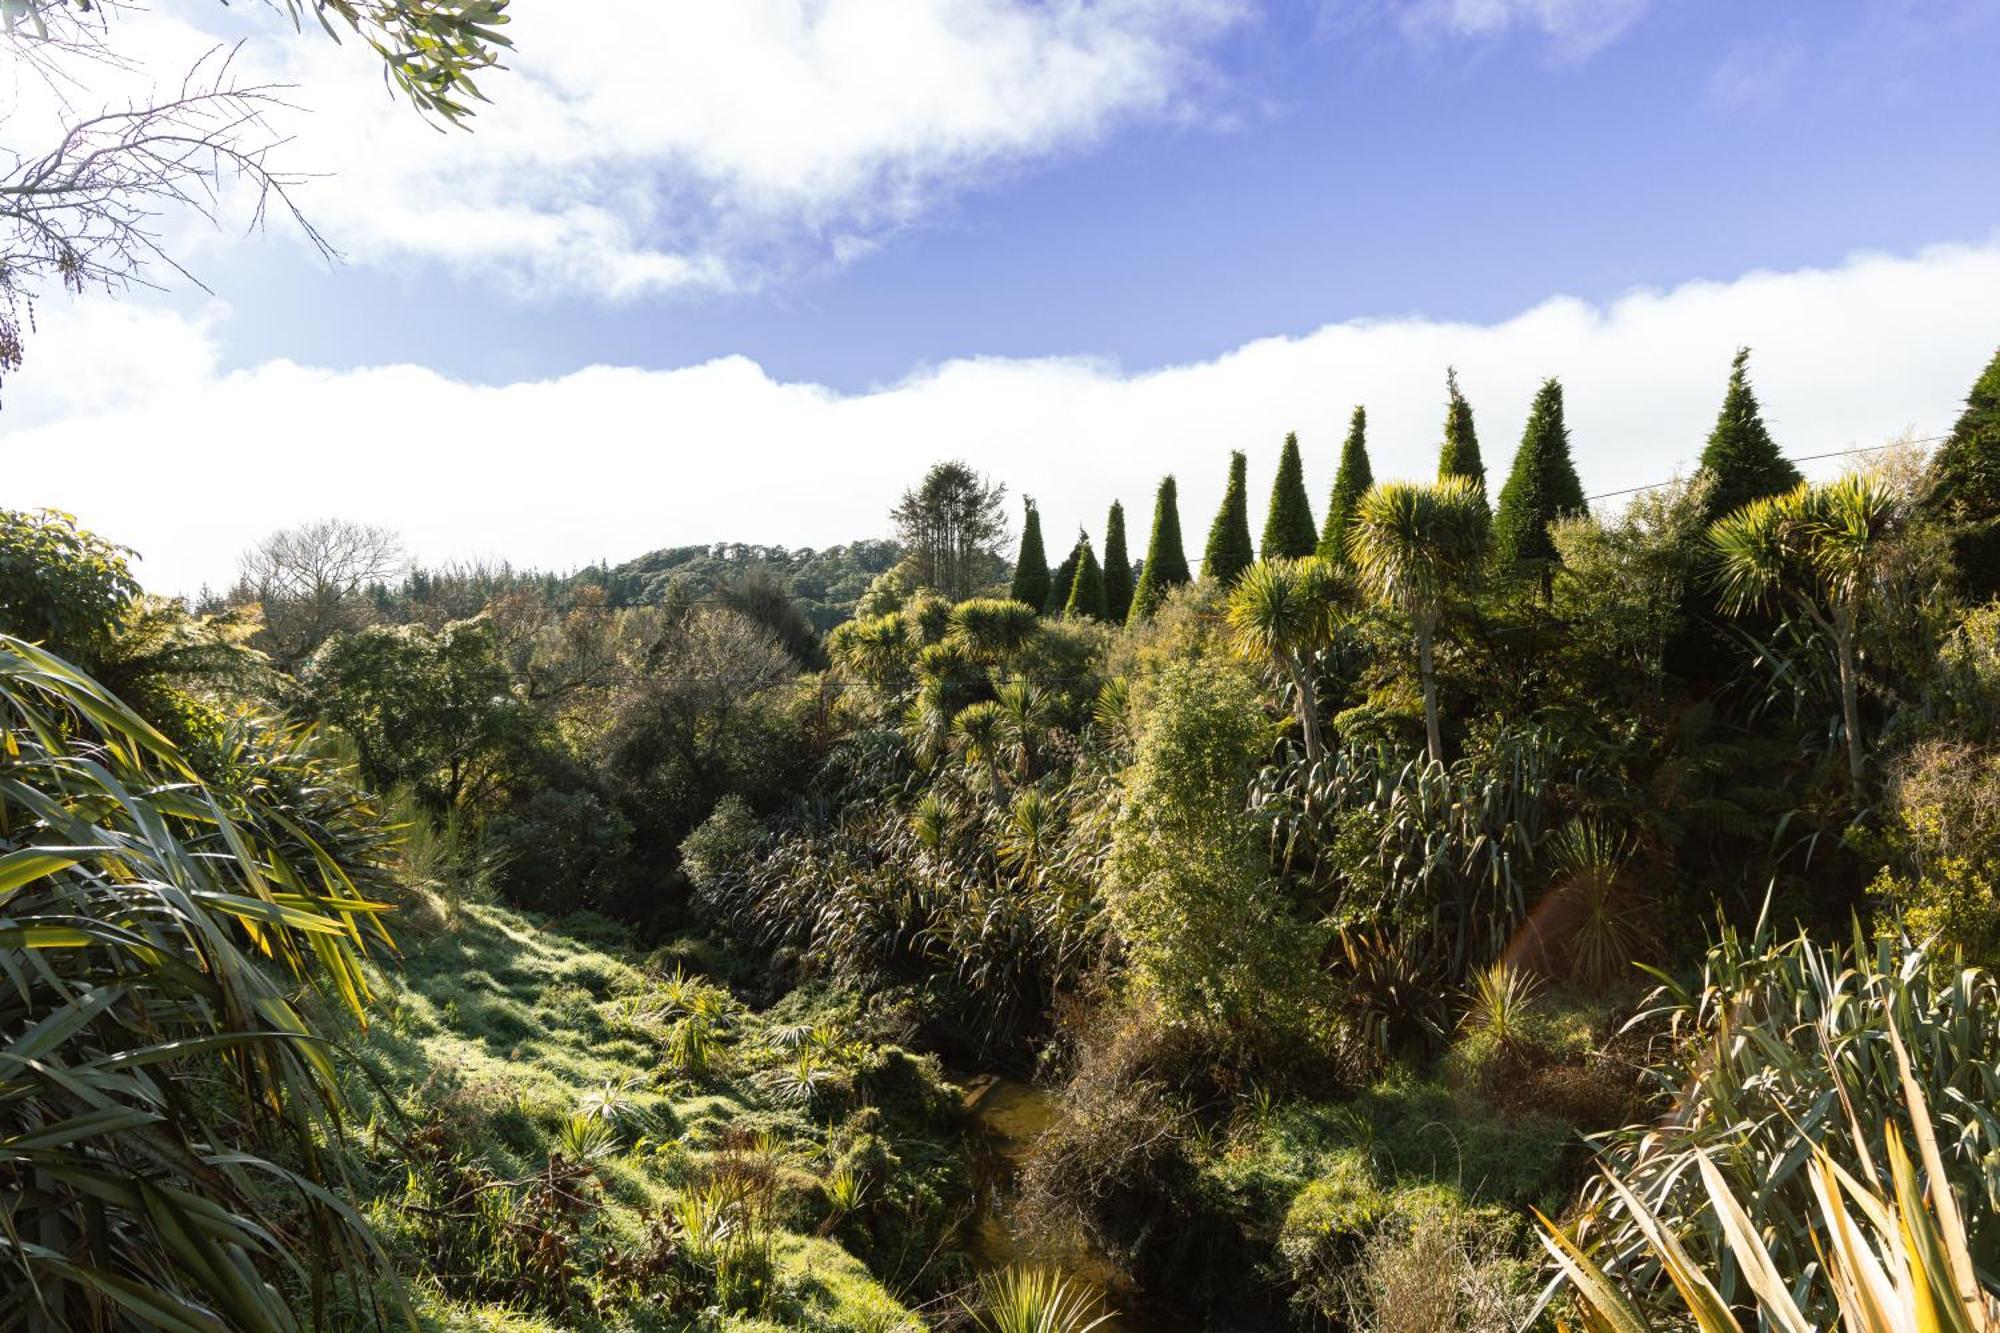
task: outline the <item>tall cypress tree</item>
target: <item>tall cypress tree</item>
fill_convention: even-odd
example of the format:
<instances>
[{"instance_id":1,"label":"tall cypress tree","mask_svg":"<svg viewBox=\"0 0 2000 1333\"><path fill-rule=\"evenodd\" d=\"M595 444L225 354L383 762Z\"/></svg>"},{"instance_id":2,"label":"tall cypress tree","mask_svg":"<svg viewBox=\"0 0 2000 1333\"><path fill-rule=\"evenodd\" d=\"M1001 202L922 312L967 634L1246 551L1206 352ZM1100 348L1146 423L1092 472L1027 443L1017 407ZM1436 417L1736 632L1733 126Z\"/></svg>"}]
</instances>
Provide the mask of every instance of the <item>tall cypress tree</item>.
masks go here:
<instances>
[{"instance_id":1,"label":"tall cypress tree","mask_svg":"<svg viewBox=\"0 0 2000 1333\"><path fill-rule=\"evenodd\" d=\"M1295 433L1288 433L1282 449L1277 473L1273 486L1259 553L1262 559L1301 558L1313 554L1317 543L1317 533L1304 483L1301 458Z\"/></svg>"},{"instance_id":2,"label":"tall cypress tree","mask_svg":"<svg viewBox=\"0 0 2000 1333\"><path fill-rule=\"evenodd\" d=\"M1032 497L1024 497L1025 515L1020 550L1013 576L1010 595L1014 599L1040 611L1045 605L1050 595L1051 577L1045 554L1038 509Z\"/></svg>"},{"instance_id":3,"label":"tall cypress tree","mask_svg":"<svg viewBox=\"0 0 2000 1333\"><path fill-rule=\"evenodd\" d=\"M1447 367L1448 404L1438 468L1439 480L1455 476L1465 477L1475 482L1480 489L1483 503L1486 489L1486 473L1476 434L1472 409L1460 390L1454 368Z\"/></svg>"},{"instance_id":4,"label":"tall cypress tree","mask_svg":"<svg viewBox=\"0 0 2000 1333\"><path fill-rule=\"evenodd\" d=\"M1710 522L1757 499L1790 491L1803 479L1798 469L1781 455L1762 419L1759 405L1747 376L1748 347L1737 350L1719 415L1700 460L1700 471L1715 479L1707 506Z\"/></svg>"},{"instance_id":5,"label":"tall cypress tree","mask_svg":"<svg viewBox=\"0 0 2000 1333\"><path fill-rule=\"evenodd\" d=\"M1255 563L1256 557L1247 518L1247 459L1242 451L1232 451L1228 483L1223 500L1211 527L1205 548L1202 576L1225 586L1231 585L1241 573Z\"/></svg>"},{"instance_id":6,"label":"tall cypress tree","mask_svg":"<svg viewBox=\"0 0 2000 1333\"><path fill-rule=\"evenodd\" d=\"M1135 589L1133 571L1128 557L1124 510L1120 502L1114 501L1107 516L1103 570L1105 617L1115 623L1123 624L1128 616Z\"/></svg>"},{"instance_id":7,"label":"tall cypress tree","mask_svg":"<svg viewBox=\"0 0 2000 1333\"><path fill-rule=\"evenodd\" d=\"M1126 622L1135 625L1151 618L1170 588L1191 581L1184 550L1177 504L1177 483L1170 474L1159 483L1147 553L1140 570Z\"/></svg>"},{"instance_id":8,"label":"tall cypress tree","mask_svg":"<svg viewBox=\"0 0 2000 1333\"><path fill-rule=\"evenodd\" d=\"M1500 495L1494 523L1494 547L1496 566L1503 571L1541 571L1545 581L1557 554L1547 528L1558 517L1582 512L1588 507L1571 457L1560 382L1552 377L1544 382L1535 398L1521 444Z\"/></svg>"},{"instance_id":9,"label":"tall cypress tree","mask_svg":"<svg viewBox=\"0 0 2000 1333\"><path fill-rule=\"evenodd\" d=\"M1075 572L1064 610L1068 615L1079 615L1101 620L1106 614L1104 576L1087 535L1081 532L1072 558Z\"/></svg>"},{"instance_id":10,"label":"tall cypress tree","mask_svg":"<svg viewBox=\"0 0 2000 1333\"><path fill-rule=\"evenodd\" d=\"M1353 411L1349 431L1344 442L1317 551L1320 556L1336 564L1346 565L1347 559L1344 542L1356 506L1373 484L1372 469L1366 449L1366 407L1356 406Z\"/></svg>"},{"instance_id":11,"label":"tall cypress tree","mask_svg":"<svg viewBox=\"0 0 2000 1333\"><path fill-rule=\"evenodd\" d=\"M1059 615L1065 610L1076 572L1077 550L1073 547L1061 563L1052 573L1050 590L1043 606L1044 614Z\"/></svg>"},{"instance_id":12,"label":"tall cypress tree","mask_svg":"<svg viewBox=\"0 0 2000 1333\"><path fill-rule=\"evenodd\" d=\"M1926 509L1949 527L1960 588L1970 599L1984 601L2000 594L2000 352L1996 354L1969 392L1964 410L1952 432L1932 460Z\"/></svg>"}]
</instances>

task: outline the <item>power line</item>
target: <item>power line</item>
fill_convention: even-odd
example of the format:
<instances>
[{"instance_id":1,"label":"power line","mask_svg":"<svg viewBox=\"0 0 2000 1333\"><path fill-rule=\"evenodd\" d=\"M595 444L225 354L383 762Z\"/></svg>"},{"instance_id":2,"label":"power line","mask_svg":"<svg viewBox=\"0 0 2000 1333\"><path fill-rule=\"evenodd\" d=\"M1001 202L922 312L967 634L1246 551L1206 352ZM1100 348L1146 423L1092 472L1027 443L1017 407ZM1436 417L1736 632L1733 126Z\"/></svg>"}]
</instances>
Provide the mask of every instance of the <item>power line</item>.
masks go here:
<instances>
[{"instance_id":1,"label":"power line","mask_svg":"<svg viewBox=\"0 0 2000 1333\"><path fill-rule=\"evenodd\" d=\"M1795 463L1809 462L1881 451L1906 445L1921 445L1932 444L1949 438L1948 433L1910 440L1898 440L1879 445L1846 449L1805 456L1789 460ZM1675 484L1683 479L1677 477L1669 480L1585 497L1587 503L1599 500L1643 492Z\"/></svg>"}]
</instances>

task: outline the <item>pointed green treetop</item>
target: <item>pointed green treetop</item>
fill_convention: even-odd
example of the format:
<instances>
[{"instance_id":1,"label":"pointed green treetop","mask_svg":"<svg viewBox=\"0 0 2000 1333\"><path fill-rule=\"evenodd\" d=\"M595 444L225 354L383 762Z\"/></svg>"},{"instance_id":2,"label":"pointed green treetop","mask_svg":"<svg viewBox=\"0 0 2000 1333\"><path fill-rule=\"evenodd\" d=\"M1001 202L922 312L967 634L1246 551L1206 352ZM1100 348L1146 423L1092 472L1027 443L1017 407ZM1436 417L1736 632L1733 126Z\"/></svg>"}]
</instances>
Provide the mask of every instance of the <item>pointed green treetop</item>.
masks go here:
<instances>
[{"instance_id":1,"label":"pointed green treetop","mask_svg":"<svg viewBox=\"0 0 2000 1333\"><path fill-rule=\"evenodd\" d=\"M1114 501L1107 516L1103 568L1105 618L1121 625L1127 619L1135 590L1134 575L1128 556L1125 519L1122 503Z\"/></svg>"},{"instance_id":2,"label":"pointed green treetop","mask_svg":"<svg viewBox=\"0 0 2000 1333\"><path fill-rule=\"evenodd\" d=\"M1439 480L1455 476L1464 477L1471 481L1484 493L1486 485L1486 473L1476 434L1472 409L1460 390L1454 368L1447 368L1448 404L1438 470Z\"/></svg>"},{"instance_id":3,"label":"pointed green treetop","mask_svg":"<svg viewBox=\"0 0 2000 1333\"><path fill-rule=\"evenodd\" d=\"M1170 588L1191 581L1184 550L1177 504L1177 483L1170 474L1160 482L1157 492L1155 510L1147 552L1138 577L1127 619L1129 624L1142 623L1153 615Z\"/></svg>"},{"instance_id":4,"label":"pointed green treetop","mask_svg":"<svg viewBox=\"0 0 2000 1333\"><path fill-rule=\"evenodd\" d=\"M1926 508L1952 531L1953 552L1962 591L1972 600L1983 601L2000 594L2000 352L1996 354L1969 392L1964 410L1953 431L1932 459Z\"/></svg>"},{"instance_id":5,"label":"pointed green treetop","mask_svg":"<svg viewBox=\"0 0 2000 1333\"><path fill-rule=\"evenodd\" d=\"M1564 419L1563 391L1558 379L1546 379L1535 398L1521 444L1500 495L1494 522L1494 554L1498 567L1506 572L1540 567L1545 573L1558 557L1547 526L1558 517L1584 512L1587 505L1570 453L1569 438Z\"/></svg>"},{"instance_id":6,"label":"pointed green treetop","mask_svg":"<svg viewBox=\"0 0 2000 1333\"><path fill-rule=\"evenodd\" d=\"M1232 451L1228 482L1223 499L1211 527L1205 548L1202 576L1225 586L1229 585L1256 560L1247 517L1247 459L1242 451Z\"/></svg>"},{"instance_id":7,"label":"pointed green treetop","mask_svg":"<svg viewBox=\"0 0 2000 1333\"><path fill-rule=\"evenodd\" d=\"M1064 610L1067 615L1079 615L1101 620L1105 618L1105 589L1102 571L1087 534L1080 532L1077 545L1072 555L1074 574Z\"/></svg>"},{"instance_id":8,"label":"pointed green treetop","mask_svg":"<svg viewBox=\"0 0 2000 1333\"><path fill-rule=\"evenodd\" d=\"M1038 509L1032 497L1024 497L1025 517L1020 549L1011 585L1011 599L1039 610L1048 602L1051 586L1051 578L1044 547Z\"/></svg>"},{"instance_id":9,"label":"pointed green treetop","mask_svg":"<svg viewBox=\"0 0 2000 1333\"><path fill-rule=\"evenodd\" d=\"M1300 558L1313 554L1317 544L1317 533L1304 483L1301 458L1295 433L1287 433L1272 490L1259 553L1261 559Z\"/></svg>"},{"instance_id":10,"label":"pointed green treetop","mask_svg":"<svg viewBox=\"0 0 2000 1333\"><path fill-rule=\"evenodd\" d=\"M1803 479L1798 469L1781 455L1762 418L1759 405L1747 376L1748 347L1741 348L1735 354L1721 411L1700 460L1700 469L1714 478L1707 516L1713 521L1757 499L1789 492Z\"/></svg>"},{"instance_id":11,"label":"pointed green treetop","mask_svg":"<svg viewBox=\"0 0 2000 1333\"><path fill-rule=\"evenodd\" d=\"M1344 442L1317 551L1319 556L1345 568L1347 557L1345 538L1356 506L1373 484L1372 470L1366 448L1366 407L1356 406L1353 411L1349 431Z\"/></svg>"},{"instance_id":12,"label":"pointed green treetop","mask_svg":"<svg viewBox=\"0 0 2000 1333\"><path fill-rule=\"evenodd\" d=\"M1062 614L1067 605L1069 594L1075 578L1078 551L1074 547L1052 573L1050 590L1043 607L1045 614L1052 615Z\"/></svg>"}]
</instances>

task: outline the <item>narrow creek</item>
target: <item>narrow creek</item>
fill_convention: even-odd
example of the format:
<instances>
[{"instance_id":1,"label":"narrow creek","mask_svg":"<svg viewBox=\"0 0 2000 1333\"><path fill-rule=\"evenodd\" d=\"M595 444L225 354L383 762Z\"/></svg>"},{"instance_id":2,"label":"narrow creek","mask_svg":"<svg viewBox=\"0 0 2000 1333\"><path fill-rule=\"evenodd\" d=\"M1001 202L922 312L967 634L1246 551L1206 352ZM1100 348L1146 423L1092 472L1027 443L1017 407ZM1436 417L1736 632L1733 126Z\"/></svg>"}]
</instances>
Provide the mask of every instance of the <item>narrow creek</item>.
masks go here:
<instances>
[{"instance_id":1,"label":"narrow creek","mask_svg":"<svg viewBox=\"0 0 2000 1333\"><path fill-rule=\"evenodd\" d=\"M978 1180L978 1206L971 1249L976 1263L986 1271L1023 1263L1051 1265L1102 1293L1113 1318L1100 1327L1120 1333L1184 1333L1198 1325L1144 1301L1123 1279L1117 1267L1080 1236L1063 1239L1019 1234L1012 1204L1016 1174L1037 1138L1049 1127L1056 1113L1056 1098L1050 1091L1004 1075L985 1073L953 1078L964 1091L964 1106L975 1127L982 1147L975 1164Z\"/></svg>"}]
</instances>

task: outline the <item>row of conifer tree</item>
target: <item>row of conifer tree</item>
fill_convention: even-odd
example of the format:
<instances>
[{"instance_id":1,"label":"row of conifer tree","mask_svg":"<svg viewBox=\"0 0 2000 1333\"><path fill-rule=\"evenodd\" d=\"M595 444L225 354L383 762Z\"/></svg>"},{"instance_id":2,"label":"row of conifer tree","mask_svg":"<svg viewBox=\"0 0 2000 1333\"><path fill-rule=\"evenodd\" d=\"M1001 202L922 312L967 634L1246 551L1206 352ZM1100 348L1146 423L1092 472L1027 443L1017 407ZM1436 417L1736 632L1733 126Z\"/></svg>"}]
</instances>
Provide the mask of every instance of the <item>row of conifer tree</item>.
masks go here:
<instances>
[{"instance_id":1,"label":"row of conifer tree","mask_svg":"<svg viewBox=\"0 0 2000 1333\"><path fill-rule=\"evenodd\" d=\"M1037 506L1029 497L1011 597L1050 614L1069 613L1125 624L1149 619L1169 589L1192 579L1182 540L1175 477L1159 482L1148 549L1136 570L1129 558L1123 504L1113 501L1106 521L1102 561L1085 532L1054 571L1048 565ZM1316 524L1305 487L1297 434L1286 435L1261 537L1254 545L1249 523L1245 453L1232 451L1227 486L1203 550L1202 576L1227 584L1259 559L1321 557L1345 561L1344 539L1356 506L1375 481L1366 446L1366 410L1354 407L1322 524ZM1536 394L1519 448L1492 514L1493 559L1504 570L1544 568L1557 556L1548 529L1556 518L1585 511L1586 498L1571 455L1561 383L1550 377ZM1737 351L1719 417L1701 457L1701 468L1716 478L1710 497L1711 518L1727 513L1754 499L1783 492L1800 483L1800 471L1780 453L1764 423L1747 374L1748 348ZM1450 369L1445 377L1448 399L1438 466L1439 479L1456 476L1472 479L1484 496L1487 480L1470 405Z\"/></svg>"}]
</instances>

